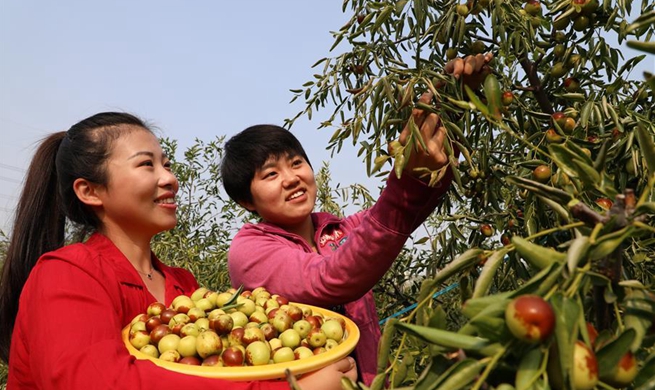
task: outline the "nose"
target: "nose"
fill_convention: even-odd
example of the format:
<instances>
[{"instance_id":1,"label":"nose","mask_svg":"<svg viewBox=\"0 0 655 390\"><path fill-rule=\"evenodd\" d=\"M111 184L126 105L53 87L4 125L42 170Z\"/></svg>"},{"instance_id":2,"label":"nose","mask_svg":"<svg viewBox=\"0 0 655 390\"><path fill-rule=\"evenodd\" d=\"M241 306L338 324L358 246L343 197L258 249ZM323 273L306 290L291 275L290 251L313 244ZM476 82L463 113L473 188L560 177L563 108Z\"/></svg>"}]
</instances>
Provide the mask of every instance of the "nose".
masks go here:
<instances>
[{"instance_id":1,"label":"nose","mask_svg":"<svg viewBox=\"0 0 655 390\"><path fill-rule=\"evenodd\" d=\"M289 188L297 185L300 181L300 180L297 174L291 169L285 169L280 173L282 176L282 183L285 188Z\"/></svg>"},{"instance_id":2,"label":"nose","mask_svg":"<svg viewBox=\"0 0 655 390\"><path fill-rule=\"evenodd\" d=\"M162 173L160 177L159 183L161 187L169 189L175 192L179 189L179 183L177 177L173 173L173 172L168 169L162 168Z\"/></svg>"}]
</instances>

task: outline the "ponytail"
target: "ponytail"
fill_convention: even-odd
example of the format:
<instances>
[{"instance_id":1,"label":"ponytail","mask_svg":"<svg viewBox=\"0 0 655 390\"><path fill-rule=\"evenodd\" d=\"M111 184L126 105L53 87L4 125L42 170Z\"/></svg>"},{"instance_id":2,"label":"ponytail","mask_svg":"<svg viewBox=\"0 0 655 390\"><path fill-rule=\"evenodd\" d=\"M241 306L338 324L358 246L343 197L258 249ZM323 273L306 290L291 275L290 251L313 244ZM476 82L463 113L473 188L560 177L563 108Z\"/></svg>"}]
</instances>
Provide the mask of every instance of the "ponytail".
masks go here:
<instances>
[{"instance_id":1,"label":"ponytail","mask_svg":"<svg viewBox=\"0 0 655 390\"><path fill-rule=\"evenodd\" d=\"M66 133L58 132L44 139L35 153L27 173L24 187L17 206L12 233L2 271L2 277L0 283L0 358L8 363L11 336L18 308L19 296L30 272L42 254L62 246L64 241L65 217L59 203L60 198L57 183L57 177L55 161L58 149Z\"/></svg>"}]
</instances>

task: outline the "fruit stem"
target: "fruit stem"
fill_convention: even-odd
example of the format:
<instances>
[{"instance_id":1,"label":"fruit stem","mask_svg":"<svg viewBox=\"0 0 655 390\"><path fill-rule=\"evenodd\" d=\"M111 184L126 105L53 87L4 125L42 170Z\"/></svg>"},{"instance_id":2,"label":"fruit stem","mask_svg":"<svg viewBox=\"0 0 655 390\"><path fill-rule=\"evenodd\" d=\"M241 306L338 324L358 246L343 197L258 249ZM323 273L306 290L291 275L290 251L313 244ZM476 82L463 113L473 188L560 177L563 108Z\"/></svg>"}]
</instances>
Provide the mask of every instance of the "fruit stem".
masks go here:
<instances>
[{"instance_id":1,"label":"fruit stem","mask_svg":"<svg viewBox=\"0 0 655 390\"><path fill-rule=\"evenodd\" d=\"M552 295L559 290L559 286L556 285L552 287L551 288L544 296L544 299L547 300L549 300Z\"/></svg>"},{"instance_id":2,"label":"fruit stem","mask_svg":"<svg viewBox=\"0 0 655 390\"><path fill-rule=\"evenodd\" d=\"M503 131L511 135L518 141L524 144L524 146L530 149L536 153L552 158L548 152L541 149L529 141L520 136L515 132L507 125L501 121L494 121L494 123L498 125Z\"/></svg>"},{"instance_id":3,"label":"fruit stem","mask_svg":"<svg viewBox=\"0 0 655 390\"><path fill-rule=\"evenodd\" d=\"M568 279L564 286L565 291L565 296L569 297L573 297L578 290L583 277L585 276L586 272L590 271L591 267L591 263L587 262L584 266L580 267L576 267L575 271L576 274L574 279Z\"/></svg>"},{"instance_id":4,"label":"fruit stem","mask_svg":"<svg viewBox=\"0 0 655 390\"><path fill-rule=\"evenodd\" d=\"M615 318L617 322L617 329L620 333L624 331L624 324L622 320L621 313L618 306L617 302L614 302L613 305L614 312L615 314Z\"/></svg>"},{"instance_id":5,"label":"fruit stem","mask_svg":"<svg viewBox=\"0 0 655 390\"><path fill-rule=\"evenodd\" d=\"M651 192L652 190L655 186L655 172L653 172L648 180L648 184L644 189L638 201L634 207L638 207L643 204L647 202L650 197Z\"/></svg>"},{"instance_id":6,"label":"fruit stem","mask_svg":"<svg viewBox=\"0 0 655 390\"><path fill-rule=\"evenodd\" d=\"M600 232L604 226L604 224L599 222L594 227L590 235L589 241L590 245L591 245L595 244L596 240L597 237Z\"/></svg>"},{"instance_id":7,"label":"fruit stem","mask_svg":"<svg viewBox=\"0 0 655 390\"><path fill-rule=\"evenodd\" d=\"M578 272L575 277L573 281L567 289L565 295L567 297L571 298L578 292L579 286L581 282L583 277L585 276L583 272ZM583 270L588 271L589 269L589 264L586 264Z\"/></svg>"},{"instance_id":8,"label":"fruit stem","mask_svg":"<svg viewBox=\"0 0 655 390\"><path fill-rule=\"evenodd\" d=\"M399 358L404 346L407 335L406 333L403 333L400 344L396 351L395 355L392 362L389 365L385 371L385 375L390 373L389 381L394 384L394 380L396 372L393 369L394 366L399 363Z\"/></svg>"},{"instance_id":9,"label":"fruit stem","mask_svg":"<svg viewBox=\"0 0 655 390\"><path fill-rule=\"evenodd\" d=\"M596 386L597 387L608 390L614 390L617 389L613 387L608 385L601 381L599 381Z\"/></svg>"},{"instance_id":10,"label":"fruit stem","mask_svg":"<svg viewBox=\"0 0 655 390\"><path fill-rule=\"evenodd\" d=\"M638 228L643 229L645 229L655 233L655 228L644 223L640 221L633 221L633 225Z\"/></svg>"}]
</instances>

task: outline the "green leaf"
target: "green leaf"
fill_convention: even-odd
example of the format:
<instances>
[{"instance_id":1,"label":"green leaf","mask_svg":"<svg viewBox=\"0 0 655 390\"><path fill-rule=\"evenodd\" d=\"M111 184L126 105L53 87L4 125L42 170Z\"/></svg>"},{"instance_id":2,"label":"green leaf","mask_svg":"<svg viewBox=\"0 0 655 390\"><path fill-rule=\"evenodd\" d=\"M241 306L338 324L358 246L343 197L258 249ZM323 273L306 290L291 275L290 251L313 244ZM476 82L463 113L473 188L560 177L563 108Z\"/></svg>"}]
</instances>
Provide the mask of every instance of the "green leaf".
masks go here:
<instances>
[{"instance_id":1,"label":"green leaf","mask_svg":"<svg viewBox=\"0 0 655 390\"><path fill-rule=\"evenodd\" d=\"M463 305L462 310L462 314L468 318L471 319L480 314L486 315L493 311L499 311L504 313L506 307L510 300L511 291L501 293L487 296L468 299Z\"/></svg>"},{"instance_id":2,"label":"green leaf","mask_svg":"<svg viewBox=\"0 0 655 390\"><path fill-rule=\"evenodd\" d=\"M542 369L541 368L544 355L540 348L534 348L524 355L519 364L515 380L516 390L529 390L542 373Z\"/></svg>"},{"instance_id":3,"label":"green leaf","mask_svg":"<svg viewBox=\"0 0 655 390\"><path fill-rule=\"evenodd\" d=\"M627 329L614 340L604 345L596 352L596 356L598 363L598 372L602 375L611 371L618 363L625 353L629 351L637 333L632 329Z\"/></svg>"},{"instance_id":4,"label":"green leaf","mask_svg":"<svg viewBox=\"0 0 655 390\"><path fill-rule=\"evenodd\" d=\"M472 319L469 323L471 326L475 327L476 333L481 337L493 340L505 340L509 334L505 319L497 317L480 315ZM503 310L502 314L504 314Z\"/></svg>"},{"instance_id":5,"label":"green leaf","mask_svg":"<svg viewBox=\"0 0 655 390\"><path fill-rule=\"evenodd\" d=\"M481 249L473 248L466 251L451 262L437 273L437 275L432 279L425 282L431 288L435 287L452 276L457 274L461 271L479 262L478 255L483 252Z\"/></svg>"},{"instance_id":6,"label":"green leaf","mask_svg":"<svg viewBox=\"0 0 655 390\"><path fill-rule=\"evenodd\" d=\"M572 374L574 345L577 339L578 335L579 318L582 313L582 310L578 302L557 292L550 300L552 306L556 317L555 336L562 378L566 378L570 381Z\"/></svg>"},{"instance_id":7,"label":"green leaf","mask_svg":"<svg viewBox=\"0 0 655 390\"><path fill-rule=\"evenodd\" d=\"M431 360L428 365L421 374L417 382L414 390L434 390L441 380L444 369L446 366L445 358L440 355L435 355Z\"/></svg>"},{"instance_id":8,"label":"green leaf","mask_svg":"<svg viewBox=\"0 0 655 390\"><path fill-rule=\"evenodd\" d=\"M645 52L652 54L655 54L655 42L643 42L631 40L627 41L627 46L633 49Z\"/></svg>"},{"instance_id":9,"label":"green leaf","mask_svg":"<svg viewBox=\"0 0 655 390\"><path fill-rule=\"evenodd\" d=\"M488 74L484 81L484 90L485 96L487 100L487 106L489 113L494 119L498 120L502 120L502 109L503 107L501 93L501 88L499 83L497 79L493 73ZM467 93L470 97L469 89L467 89Z\"/></svg>"},{"instance_id":10,"label":"green leaf","mask_svg":"<svg viewBox=\"0 0 655 390\"><path fill-rule=\"evenodd\" d=\"M488 107L483 103L472 89L467 85L464 86L464 87L468 97L470 101L476 109L482 113L485 117L489 117L491 113Z\"/></svg>"},{"instance_id":11,"label":"green leaf","mask_svg":"<svg viewBox=\"0 0 655 390\"><path fill-rule=\"evenodd\" d=\"M631 351L636 352L640 347L648 329L651 327L655 313L655 303L642 289L630 289L623 302L625 308L624 323L626 329L633 329L636 335L631 346Z\"/></svg>"},{"instance_id":12,"label":"green leaf","mask_svg":"<svg viewBox=\"0 0 655 390\"><path fill-rule=\"evenodd\" d=\"M502 263L506 255L510 251L506 247L496 251L487 259L479 276L475 283L474 292L473 290L472 298L477 298L486 295L494 279L496 272Z\"/></svg>"},{"instance_id":13,"label":"green leaf","mask_svg":"<svg viewBox=\"0 0 655 390\"><path fill-rule=\"evenodd\" d=\"M586 257L589 250L590 244L588 236L580 236L575 238L569 247L566 256L567 268L569 273L573 274L581 261Z\"/></svg>"},{"instance_id":14,"label":"green leaf","mask_svg":"<svg viewBox=\"0 0 655 390\"><path fill-rule=\"evenodd\" d=\"M501 348L499 344L494 343L489 340L480 337L470 336L448 331L399 322L396 326L397 329L428 342L449 350L453 350L462 349L466 351L473 352L488 356L495 354Z\"/></svg>"},{"instance_id":15,"label":"green leaf","mask_svg":"<svg viewBox=\"0 0 655 390\"><path fill-rule=\"evenodd\" d=\"M548 198L543 197L538 195L539 200L546 204L548 206L558 215L561 220L567 223L571 222L570 221L570 216L568 211L565 207L558 203Z\"/></svg>"},{"instance_id":16,"label":"green leaf","mask_svg":"<svg viewBox=\"0 0 655 390\"><path fill-rule=\"evenodd\" d=\"M540 270L549 266L554 262L564 262L566 255L551 248L547 248L533 243L519 236L513 236L511 240L517 251L521 256L525 260L531 265Z\"/></svg>"},{"instance_id":17,"label":"green leaf","mask_svg":"<svg viewBox=\"0 0 655 390\"><path fill-rule=\"evenodd\" d=\"M655 24L655 9L648 12L641 14L626 30L627 33L633 32L634 30L638 30L645 27Z\"/></svg>"},{"instance_id":18,"label":"green leaf","mask_svg":"<svg viewBox=\"0 0 655 390\"><path fill-rule=\"evenodd\" d=\"M626 240L632 236L635 231L635 226L629 225L621 229L602 236L594 244L590 253L590 258L593 260L597 260L608 256L618 249L621 245L626 244Z\"/></svg>"},{"instance_id":19,"label":"green leaf","mask_svg":"<svg viewBox=\"0 0 655 390\"><path fill-rule=\"evenodd\" d=\"M641 367L639 372L633 383L634 387L634 390L651 390L655 388L655 353L652 353L645 361Z\"/></svg>"},{"instance_id":20,"label":"green leaf","mask_svg":"<svg viewBox=\"0 0 655 390\"><path fill-rule=\"evenodd\" d=\"M475 380L478 375L486 365L486 362L475 360L468 358L458 362L443 374L440 379L441 383L435 390L457 390L462 389Z\"/></svg>"},{"instance_id":21,"label":"green leaf","mask_svg":"<svg viewBox=\"0 0 655 390\"><path fill-rule=\"evenodd\" d=\"M433 312L429 319L427 326L438 329L446 329L447 325L447 317L446 313L441 305L439 305L433 309Z\"/></svg>"},{"instance_id":22,"label":"green leaf","mask_svg":"<svg viewBox=\"0 0 655 390\"><path fill-rule=\"evenodd\" d=\"M382 24L386 22L388 18L389 18L394 10L394 8L392 5L388 5L379 13L375 22L372 28L371 29L372 32L376 32L381 26Z\"/></svg>"},{"instance_id":23,"label":"green leaf","mask_svg":"<svg viewBox=\"0 0 655 390\"><path fill-rule=\"evenodd\" d=\"M637 126L637 128L635 131L642 155L646 161L650 176L655 174L655 144L652 136L648 131L645 124L640 122Z\"/></svg>"},{"instance_id":24,"label":"green leaf","mask_svg":"<svg viewBox=\"0 0 655 390\"><path fill-rule=\"evenodd\" d=\"M593 187L597 186L601 179L600 175L593 167L593 163L590 158L583 153L575 153L576 147L571 143L567 143L561 144L552 144L548 147L553 159L559 168L563 170L569 176L578 178L586 184Z\"/></svg>"},{"instance_id":25,"label":"green leaf","mask_svg":"<svg viewBox=\"0 0 655 390\"><path fill-rule=\"evenodd\" d=\"M646 214L648 213L655 214L655 202L647 202L640 204L635 210L634 215Z\"/></svg>"}]
</instances>

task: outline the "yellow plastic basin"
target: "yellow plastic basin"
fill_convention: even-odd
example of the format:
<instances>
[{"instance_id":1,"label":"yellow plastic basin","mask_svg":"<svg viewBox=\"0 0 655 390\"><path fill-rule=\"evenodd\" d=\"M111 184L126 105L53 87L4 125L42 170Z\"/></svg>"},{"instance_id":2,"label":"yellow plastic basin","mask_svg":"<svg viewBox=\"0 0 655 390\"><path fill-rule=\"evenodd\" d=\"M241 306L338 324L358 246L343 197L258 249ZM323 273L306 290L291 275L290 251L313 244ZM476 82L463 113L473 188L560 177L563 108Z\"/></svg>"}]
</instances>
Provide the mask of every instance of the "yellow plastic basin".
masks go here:
<instances>
[{"instance_id":1,"label":"yellow plastic basin","mask_svg":"<svg viewBox=\"0 0 655 390\"><path fill-rule=\"evenodd\" d=\"M355 347L360 337L359 330L353 321L346 317L335 312L315 306L293 303L297 306L311 308L313 312L321 314L325 317L340 317L344 319L346 327L343 341L337 346L323 353L306 358L289 362L254 366L228 367L196 366L164 361L143 353L132 346L128 338L130 325L126 326L122 332L123 341L131 355L138 359L149 360L160 367L185 374L213 378L218 378L235 381L243 381L277 379L285 378L285 370L289 369L294 376L318 370L349 355Z\"/></svg>"}]
</instances>

